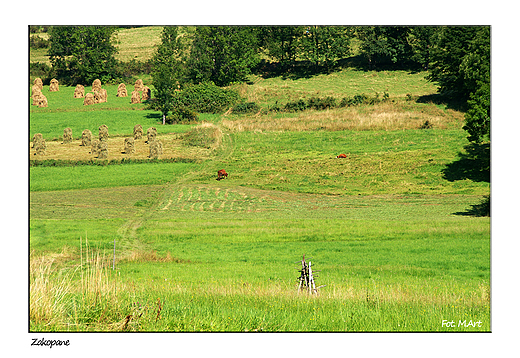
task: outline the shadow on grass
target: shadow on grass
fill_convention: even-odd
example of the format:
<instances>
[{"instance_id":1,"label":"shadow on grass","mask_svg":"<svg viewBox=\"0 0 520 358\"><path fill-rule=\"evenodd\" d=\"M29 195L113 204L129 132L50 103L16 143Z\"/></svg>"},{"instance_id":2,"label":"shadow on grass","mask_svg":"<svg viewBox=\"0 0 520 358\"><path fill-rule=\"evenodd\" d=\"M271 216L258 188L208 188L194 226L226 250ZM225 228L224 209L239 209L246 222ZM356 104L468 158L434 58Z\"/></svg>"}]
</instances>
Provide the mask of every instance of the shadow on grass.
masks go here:
<instances>
[{"instance_id":1,"label":"shadow on grass","mask_svg":"<svg viewBox=\"0 0 520 358\"><path fill-rule=\"evenodd\" d=\"M490 182L490 143L479 144L471 143L464 147L464 151L458 154L459 158L455 161L447 165L442 172L445 180L452 181L468 179L477 182ZM453 214L464 216L490 216L490 198L488 195L481 203L472 205L470 209L464 212L458 212Z\"/></svg>"},{"instance_id":2,"label":"shadow on grass","mask_svg":"<svg viewBox=\"0 0 520 358\"><path fill-rule=\"evenodd\" d=\"M471 204L471 208L466 211L462 212L457 212L453 214L455 215L463 216L482 217L488 217L491 215L491 211L490 196L486 196L484 200L478 204L472 205Z\"/></svg>"},{"instance_id":3,"label":"shadow on grass","mask_svg":"<svg viewBox=\"0 0 520 358\"><path fill-rule=\"evenodd\" d=\"M477 182L490 182L490 143L479 144L471 143L464 147L464 151L458 154L459 158L455 161L447 165L445 169L442 172L445 179L452 182L458 180L468 179Z\"/></svg>"}]
</instances>

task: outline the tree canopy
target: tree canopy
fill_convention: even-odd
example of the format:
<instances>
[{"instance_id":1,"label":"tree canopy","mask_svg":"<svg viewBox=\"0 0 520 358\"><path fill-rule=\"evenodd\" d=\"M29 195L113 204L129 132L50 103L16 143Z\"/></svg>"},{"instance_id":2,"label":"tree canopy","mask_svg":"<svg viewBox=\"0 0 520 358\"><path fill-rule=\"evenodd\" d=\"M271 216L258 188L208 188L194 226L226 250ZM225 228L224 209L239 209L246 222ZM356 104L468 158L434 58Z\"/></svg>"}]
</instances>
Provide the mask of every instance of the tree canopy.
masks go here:
<instances>
[{"instance_id":1,"label":"tree canopy","mask_svg":"<svg viewBox=\"0 0 520 358\"><path fill-rule=\"evenodd\" d=\"M80 83L92 83L94 79L99 79L104 83L116 77L116 61L114 57L117 51L110 40L116 28L104 26L52 26L49 30L49 36L50 46L48 53L49 58L57 77L64 83L69 83L74 85Z\"/></svg>"}]
</instances>

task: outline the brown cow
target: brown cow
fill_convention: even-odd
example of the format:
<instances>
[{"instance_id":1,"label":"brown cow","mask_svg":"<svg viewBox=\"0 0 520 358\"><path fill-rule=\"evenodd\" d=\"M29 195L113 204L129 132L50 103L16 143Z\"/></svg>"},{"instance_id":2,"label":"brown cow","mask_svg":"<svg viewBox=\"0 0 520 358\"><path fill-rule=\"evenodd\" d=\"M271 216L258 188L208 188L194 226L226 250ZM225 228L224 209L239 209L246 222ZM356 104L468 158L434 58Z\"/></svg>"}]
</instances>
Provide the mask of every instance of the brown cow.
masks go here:
<instances>
[{"instance_id":1,"label":"brown cow","mask_svg":"<svg viewBox=\"0 0 520 358\"><path fill-rule=\"evenodd\" d=\"M337 158L347 158L346 154L341 154L336 157Z\"/></svg>"},{"instance_id":2,"label":"brown cow","mask_svg":"<svg viewBox=\"0 0 520 358\"><path fill-rule=\"evenodd\" d=\"M224 169L218 171L218 176L216 180L220 180L226 178L227 178L228 174Z\"/></svg>"}]
</instances>

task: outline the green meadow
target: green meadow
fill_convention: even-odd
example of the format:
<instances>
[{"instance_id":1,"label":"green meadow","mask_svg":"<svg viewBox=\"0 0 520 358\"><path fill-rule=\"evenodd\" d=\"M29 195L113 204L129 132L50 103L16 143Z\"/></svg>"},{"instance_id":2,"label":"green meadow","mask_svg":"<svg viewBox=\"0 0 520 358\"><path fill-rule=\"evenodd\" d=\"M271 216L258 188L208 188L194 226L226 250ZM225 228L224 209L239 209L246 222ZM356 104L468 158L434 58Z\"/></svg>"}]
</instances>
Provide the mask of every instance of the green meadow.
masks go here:
<instances>
[{"instance_id":1,"label":"green meadow","mask_svg":"<svg viewBox=\"0 0 520 358\"><path fill-rule=\"evenodd\" d=\"M29 136L41 133L47 142L61 142L64 128L70 127L76 140L86 128L94 133L104 123L115 138L131 135L135 124L157 127L159 138L175 141L180 155L195 146L182 136L203 123L210 123L222 131L222 141L210 149L202 143L206 153L197 160L181 161L98 162L88 159L64 163L51 157L31 158L29 194L30 284L30 332L64 331L171 332L371 332L490 331L490 217L478 216L478 206L490 192L488 161L466 140L462 113L439 104L418 102L417 98L435 93L436 87L424 80L425 73L358 71L346 68L333 74L297 79L252 77L249 84L234 85L243 98L266 108L277 101L282 104L300 98L390 93L388 103L292 113L200 114L199 123L162 126L159 113L146 109L146 104L130 105L130 98L116 98L117 85L105 85L109 101L84 108L80 99L72 99L74 88L61 85L59 93L43 88L50 107L30 109ZM303 254L317 272L318 295L298 291L298 280ZM221 181L215 180L218 169L225 169L230 175ZM420 129L426 120L434 125L430 129ZM446 327L442 321L455 321L456 327ZM343 152L347 158L335 158Z\"/></svg>"}]
</instances>

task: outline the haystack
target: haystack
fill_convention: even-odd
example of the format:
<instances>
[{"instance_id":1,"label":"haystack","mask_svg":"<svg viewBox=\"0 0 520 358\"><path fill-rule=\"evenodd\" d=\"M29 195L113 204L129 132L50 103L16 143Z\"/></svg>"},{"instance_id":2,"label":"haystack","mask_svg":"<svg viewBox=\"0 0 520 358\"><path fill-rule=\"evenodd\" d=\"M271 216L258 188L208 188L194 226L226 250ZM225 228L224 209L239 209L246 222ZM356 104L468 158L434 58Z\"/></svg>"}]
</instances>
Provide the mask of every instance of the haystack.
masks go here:
<instances>
[{"instance_id":1,"label":"haystack","mask_svg":"<svg viewBox=\"0 0 520 358\"><path fill-rule=\"evenodd\" d=\"M151 99L151 89L149 87L145 86L144 85L143 90L142 101Z\"/></svg>"},{"instance_id":2,"label":"haystack","mask_svg":"<svg viewBox=\"0 0 520 358\"><path fill-rule=\"evenodd\" d=\"M99 79L95 79L93 82L92 87L92 92L98 91L101 90L101 81Z\"/></svg>"},{"instance_id":3,"label":"haystack","mask_svg":"<svg viewBox=\"0 0 520 358\"><path fill-rule=\"evenodd\" d=\"M95 99L93 94L91 93L87 93L85 96L84 102L83 105L91 105L95 104Z\"/></svg>"},{"instance_id":4,"label":"haystack","mask_svg":"<svg viewBox=\"0 0 520 358\"><path fill-rule=\"evenodd\" d=\"M90 130L89 129L85 129L82 133L82 139L81 146L86 146L84 147L91 146L92 140L92 134Z\"/></svg>"},{"instance_id":5,"label":"haystack","mask_svg":"<svg viewBox=\"0 0 520 358\"><path fill-rule=\"evenodd\" d=\"M143 81L140 79L136 80L136 81L134 85L134 91L143 91L143 86L144 88Z\"/></svg>"},{"instance_id":6,"label":"haystack","mask_svg":"<svg viewBox=\"0 0 520 358\"><path fill-rule=\"evenodd\" d=\"M99 139L95 139L92 141L91 148L91 152L94 156L98 156L99 154L101 141Z\"/></svg>"},{"instance_id":7,"label":"haystack","mask_svg":"<svg viewBox=\"0 0 520 358\"><path fill-rule=\"evenodd\" d=\"M100 141L104 141L108 140L109 135L108 131L108 127L104 124L99 127L99 139Z\"/></svg>"},{"instance_id":8,"label":"haystack","mask_svg":"<svg viewBox=\"0 0 520 358\"><path fill-rule=\"evenodd\" d=\"M134 126L134 130L133 132L134 136L134 140L137 140L142 138L143 132L142 126L139 124L138 124Z\"/></svg>"},{"instance_id":9,"label":"haystack","mask_svg":"<svg viewBox=\"0 0 520 358\"><path fill-rule=\"evenodd\" d=\"M154 127L149 127L147 131L147 139L146 143L150 143L149 144L155 140L157 135L157 129Z\"/></svg>"},{"instance_id":10,"label":"haystack","mask_svg":"<svg viewBox=\"0 0 520 358\"><path fill-rule=\"evenodd\" d=\"M102 103L107 102L107 93L106 89L100 89L99 91L93 92L95 100L95 103Z\"/></svg>"},{"instance_id":11,"label":"haystack","mask_svg":"<svg viewBox=\"0 0 520 358\"><path fill-rule=\"evenodd\" d=\"M44 94L40 92L39 96L37 98L37 106L40 107L48 107L48 104L47 99Z\"/></svg>"},{"instance_id":12,"label":"haystack","mask_svg":"<svg viewBox=\"0 0 520 358\"><path fill-rule=\"evenodd\" d=\"M63 144L67 144L72 142L72 132L71 128L66 128L64 129L63 140Z\"/></svg>"},{"instance_id":13,"label":"haystack","mask_svg":"<svg viewBox=\"0 0 520 358\"><path fill-rule=\"evenodd\" d=\"M137 103L141 103L141 100L139 91L135 90L134 90L131 95L131 103L133 104Z\"/></svg>"},{"instance_id":14,"label":"haystack","mask_svg":"<svg viewBox=\"0 0 520 358\"><path fill-rule=\"evenodd\" d=\"M154 159L158 159L159 155L162 155L163 152L162 147L162 142L158 140L153 140L150 144L149 150L150 150L149 158Z\"/></svg>"},{"instance_id":15,"label":"haystack","mask_svg":"<svg viewBox=\"0 0 520 358\"><path fill-rule=\"evenodd\" d=\"M41 133L38 133L33 136L33 147L35 150L35 155L43 155L45 154L46 146L45 138L44 140L43 137Z\"/></svg>"},{"instance_id":16,"label":"haystack","mask_svg":"<svg viewBox=\"0 0 520 358\"><path fill-rule=\"evenodd\" d=\"M84 86L80 84L78 84L75 89L74 94L74 98L82 98L86 95L84 93L85 91Z\"/></svg>"},{"instance_id":17,"label":"haystack","mask_svg":"<svg viewBox=\"0 0 520 358\"><path fill-rule=\"evenodd\" d=\"M135 152L134 139L133 137L127 137L129 138L125 138L124 145L124 153L127 154L131 154Z\"/></svg>"},{"instance_id":18,"label":"haystack","mask_svg":"<svg viewBox=\"0 0 520 358\"><path fill-rule=\"evenodd\" d=\"M37 85L40 89L41 91L43 88L43 83L41 79L42 78L36 78L34 81L34 85Z\"/></svg>"},{"instance_id":19,"label":"haystack","mask_svg":"<svg viewBox=\"0 0 520 358\"><path fill-rule=\"evenodd\" d=\"M53 78L50 83L49 91L52 92L60 91L59 90L59 84L57 80Z\"/></svg>"},{"instance_id":20,"label":"haystack","mask_svg":"<svg viewBox=\"0 0 520 358\"><path fill-rule=\"evenodd\" d=\"M33 85L31 93L31 97L33 101L32 104L33 105L37 106L38 104L38 99L42 93L40 88L37 84Z\"/></svg>"},{"instance_id":21,"label":"haystack","mask_svg":"<svg viewBox=\"0 0 520 358\"><path fill-rule=\"evenodd\" d=\"M127 86L123 83L122 83L118 86L117 95L115 96L120 97L127 97L128 95L126 87Z\"/></svg>"},{"instance_id":22,"label":"haystack","mask_svg":"<svg viewBox=\"0 0 520 358\"><path fill-rule=\"evenodd\" d=\"M108 156L108 145L106 141L100 141L99 148L98 159L106 159Z\"/></svg>"}]
</instances>

